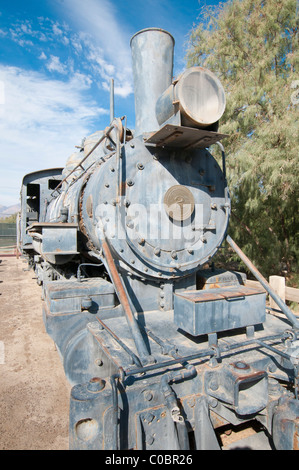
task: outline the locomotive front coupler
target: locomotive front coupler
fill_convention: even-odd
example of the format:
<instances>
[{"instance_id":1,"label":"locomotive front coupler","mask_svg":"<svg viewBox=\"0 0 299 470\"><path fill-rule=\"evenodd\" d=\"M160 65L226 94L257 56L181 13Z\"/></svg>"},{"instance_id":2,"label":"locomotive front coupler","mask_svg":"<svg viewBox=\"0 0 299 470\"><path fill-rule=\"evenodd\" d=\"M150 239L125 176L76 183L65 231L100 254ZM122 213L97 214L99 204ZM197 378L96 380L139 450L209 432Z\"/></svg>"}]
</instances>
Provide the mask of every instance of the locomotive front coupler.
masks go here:
<instances>
[{"instance_id":1,"label":"locomotive front coupler","mask_svg":"<svg viewBox=\"0 0 299 470\"><path fill-rule=\"evenodd\" d=\"M183 449L189 448L187 427L179 408L177 399L174 391L171 386L171 384L194 378L197 373L196 368L192 365L185 362L172 348L170 354L173 355L175 361L181 364L184 369L177 371L170 371L163 374L160 387L165 400L165 404L169 411L177 433L177 437L180 447ZM112 421L112 449L118 449L118 398L117 381L124 383L126 377L140 373L135 371L132 375L129 371L125 372L120 366L118 373L114 374L110 377L110 381L112 393L113 416ZM147 371L156 369L159 367L146 366ZM142 366L140 374L144 375L143 367ZM159 337L155 339L159 342Z\"/></svg>"},{"instance_id":2,"label":"locomotive front coupler","mask_svg":"<svg viewBox=\"0 0 299 470\"><path fill-rule=\"evenodd\" d=\"M192 365L183 361L179 354L177 352L177 348L172 344L167 341L162 340L154 334L147 328L144 329L147 333L156 343L160 345L163 354L173 357L175 359L181 360L181 363L184 368L178 372L171 371L163 375L161 381L161 389L163 394L165 398L165 402L167 406L170 411L171 416L174 421L181 424L184 420L180 412L175 394L170 384L174 383L195 377L197 373L195 367Z\"/></svg>"}]
</instances>

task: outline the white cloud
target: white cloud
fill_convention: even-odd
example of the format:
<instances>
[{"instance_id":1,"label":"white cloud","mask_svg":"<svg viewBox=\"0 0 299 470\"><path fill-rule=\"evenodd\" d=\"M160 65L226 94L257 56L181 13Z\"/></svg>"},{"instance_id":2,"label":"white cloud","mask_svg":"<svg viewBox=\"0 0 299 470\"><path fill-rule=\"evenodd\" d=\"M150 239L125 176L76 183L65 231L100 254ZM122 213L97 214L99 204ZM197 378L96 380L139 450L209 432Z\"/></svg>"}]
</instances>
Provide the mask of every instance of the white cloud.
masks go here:
<instances>
[{"instance_id":1,"label":"white cloud","mask_svg":"<svg viewBox=\"0 0 299 470\"><path fill-rule=\"evenodd\" d=\"M109 119L109 110L101 107L92 97L91 90L99 94L98 88L105 90L104 101L109 107L109 99L110 79L114 79L114 94L126 99L133 91L131 66L130 35L126 31L112 3L106 0L85 0L83 9L81 0L65 0L61 4L65 10L65 22L59 22L43 17L28 21L17 21L12 27L0 29L0 37L5 35L39 59L40 67L45 67L43 73L0 65L0 133L1 139L0 170L0 204L11 205L17 202L22 179L25 174L39 169L64 166L69 155L75 151L75 146L81 143L82 138L106 126ZM49 79L46 75L47 71L61 74L62 80ZM104 125L100 122L105 114Z\"/></svg>"},{"instance_id":2,"label":"white cloud","mask_svg":"<svg viewBox=\"0 0 299 470\"><path fill-rule=\"evenodd\" d=\"M127 32L112 2L105 0L85 0L83 9L81 0L65 0L65 15L76 24L80 32L73 45L77 47L77 51L81 53L82 47L87 48L87 54L90 66L105 81L104 90L109 86L110 77L115 79L115 94L125 98L133 92L131 62L131 52L129 42L130 35ZM78 40L81 45L78 45Z\"/></svg>"},{"instance_id":3,"label":"white cloud","mask_svg":"<svg viewBox=\"0 0 299 470\"><path fill-rule=\"evenodd\" d=\"M32 30L30 24L27 22L20 25L20 30L24 32L26 34L30 34L30 35L32 34Z\"/></svg>"},{"instance_id":4,"label":"white cloud","mask_svg":"<svg viewBox=\"0 0 299 470\"><path fill-rule=\"evenodd\" d=\"M67 36L63 36L61 40L64 45L69 45L70 41L68 37Z\"/></svg>"},{"instance_id":5,"label":"white cloud","mask_svg":"<svg viewBox=\"0 0 299 470\"><path fill-rule=\"evenodd\" d=\"M1 80L0 83L0 105L4 105L5 103L5 85L4 81Z\"/></svg>"},{"instance_id":6,"label":"white cloud","mask_svg":"<svg viewBox=\"0 0 299 470\"><path fill-rule=\"evenodd\" d=\"M9 205L17 202L22 178L26 173L44 168L50 168L64 165L68 156L75 150L74 146L81 143L82 138L91 134L92 124L100 119L103 114L109 115L109 111L98 106L90 99L86 98L85 92L89 90L91 83L90 77L80 74L74 74L68 81L50 80L42 74L17 68L0 65L0 83L5 84L5 102L0 105L0 133L1 137L0 178L0 204Z\"/></svg>"},{"instance_id":7,"label":"white cloud","mask_svg":"<svg viewBox=\"0 0 299 470\"><path fill-rule=\"evenodd\" d=\"M115 82L115 94L124 98L128 97L133 91L131 64L131 54L129 42L130 36L126 31L112 3L107 0L85 0L83 9L81 0L64 0L63 6L65 17L65 22L53 21L51 18L37 17L38 27L35 20L26 20L18 21L10 27L7 31L3 30L3 34L9 34L10 39L30 52L35 48L40 59L44 59L44 53L49 59L45 66L49 71L65 75L83 67L93 74L95 83L99 84L103 83L103 90L109 88L110 79L113 78ZM74 25L73 31L67 22ZM78 59L78 65L73 61ZM66 59L66 46L68 50ZM55 52L52 48L55 44Z\"/></svg>"},{"instance_id":8,"label":"white cloud","mask_svg":"<svg viewBox=\"0 0 299 470\"><path fill-rule=\"evenodd\" d=\"M66 74L67 72L67 67L66 65L61 63L59 57L57 56L52 55L51 54L50 59L46 66L49 71L52 72L58 72L62 74Z\"/></svg>"},{"instance_id":9,"label":"white cloud","mask_svg":"<svg viewBox=\"0 0 299 470\"><path fill-rule=\"evenodd\" d=\"M29 46L33 46L33 42L30 40L26 40L21 37L24 32L24 31L21 30L21 28L17 28L17 29L10 28L9 33L10 31L10 36L12 40L22 47Z\"/></svg>"},{"instance_id":10,"label":"white cloud","mask_svg":"<svg viewBox=\"0 0 299 470\"><path fill-rule=\"evenodd\" d=\"M56 22L53 26L53 31L55 35L62 35L63 33L62 28L61 30Z\"/></svg>"}]
</instances>

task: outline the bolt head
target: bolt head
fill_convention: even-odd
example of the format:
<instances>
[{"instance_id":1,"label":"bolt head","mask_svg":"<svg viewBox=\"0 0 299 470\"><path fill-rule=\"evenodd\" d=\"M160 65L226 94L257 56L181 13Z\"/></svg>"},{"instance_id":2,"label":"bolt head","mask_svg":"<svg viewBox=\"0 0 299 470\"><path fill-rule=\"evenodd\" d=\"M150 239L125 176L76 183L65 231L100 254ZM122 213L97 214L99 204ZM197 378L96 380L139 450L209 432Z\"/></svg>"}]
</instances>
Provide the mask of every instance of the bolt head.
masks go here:
<instances>
[{"instance_id":1,"label":"bolt head","mask_svg":"<svg viewBox=\"0 0 299 470\"><path fill-rule=\"evenodd\" d=\"M93 377L89 382L87 386L87 389L91 392L98 392L102 390L105 386L105 381L102 379L98 377Z\"/></svg>"},{"instance_id":2,"label":"bolt head","mask_svg":"<svg viewBox=\"0 0 299 470\"><path fill-rule=\"evenodd\" d=\"M145 390L144 396L145 400L150 401L152 400L153 396L153 392L149 390L147 390L146 392Z\"/></svg>"}]
</instances>

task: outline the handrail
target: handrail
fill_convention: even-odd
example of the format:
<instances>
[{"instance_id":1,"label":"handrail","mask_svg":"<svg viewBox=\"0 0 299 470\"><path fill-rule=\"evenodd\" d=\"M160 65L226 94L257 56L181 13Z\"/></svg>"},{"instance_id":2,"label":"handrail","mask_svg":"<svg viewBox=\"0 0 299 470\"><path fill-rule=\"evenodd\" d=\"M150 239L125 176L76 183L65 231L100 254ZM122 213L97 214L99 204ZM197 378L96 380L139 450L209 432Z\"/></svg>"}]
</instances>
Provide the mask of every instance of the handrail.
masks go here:
<instances>
[{"instance_id":1,"label":"handrail","mask_svg":"<svg viewBox=\"0 0 299 470\"><path fill-rule=\"evenodd\" d=\"M123 285L122 281L115 264L111 253L110 248L105 238L104 231L101 241L103 253L106 260L107 265L106 266L114 285L117 295L122 306L124 310L125 316L137 350L140 357L142 363L148 363L151 358L146 346L137 321L135 318L130 306L128 298Z\"/></svg>"},{"instance_id":2,"label":"handrail","mask_svg":"<svg viewBox=\"0 0 299 470\"><path fill-rule=\"evenodd\" d=\"M55 188L51 194L52 198L53 196L53 195L62 185L67 179L73 173L80 167L82 167L82 164L91 154L108 135L114 128L116 126L112 125L108 128L108 130L104 132L104 133L101 137L97 142L87 154L87 155L82 158L82 159L70 173L62 180L60 182L56 188Z\"/></svg>"},{"instance_id":3,"label":"handrail","mask_svg":"<svg viewBox=\"0 0 299 470\"><path fill-rule=\"evenodd\" d=\"M255 277L261 284L268 293L279 307L295 328L299 328L299 321L293 313L285 303L275 292L271 287L267 281L257 269L249 259L232 239L228 234L226 239L229 244L248 268Z\"/></svg>"}]
</instances>

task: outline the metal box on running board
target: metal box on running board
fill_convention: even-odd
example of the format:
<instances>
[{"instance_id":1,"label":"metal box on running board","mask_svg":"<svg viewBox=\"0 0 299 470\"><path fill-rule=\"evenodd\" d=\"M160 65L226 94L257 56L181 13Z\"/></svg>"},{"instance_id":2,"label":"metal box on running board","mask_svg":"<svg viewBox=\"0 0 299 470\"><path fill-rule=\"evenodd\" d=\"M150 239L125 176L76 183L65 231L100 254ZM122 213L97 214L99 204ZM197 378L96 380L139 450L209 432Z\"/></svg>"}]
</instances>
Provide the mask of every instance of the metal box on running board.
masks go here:
<instances>
[{"instance_id":1,"label":"metal box on running board","mask_svg":"<svg viewBox=\"0 0 299 470\"><path fill-rule=\"evenodd\" d=\"M194 336L244 327L259 324L265 321L265 304L266 296L265 292L259 289L240 285L235 287L218 288L199 291L186 291L174 294L174 322L178 327Z\"/></svg>"}]
</instances>

